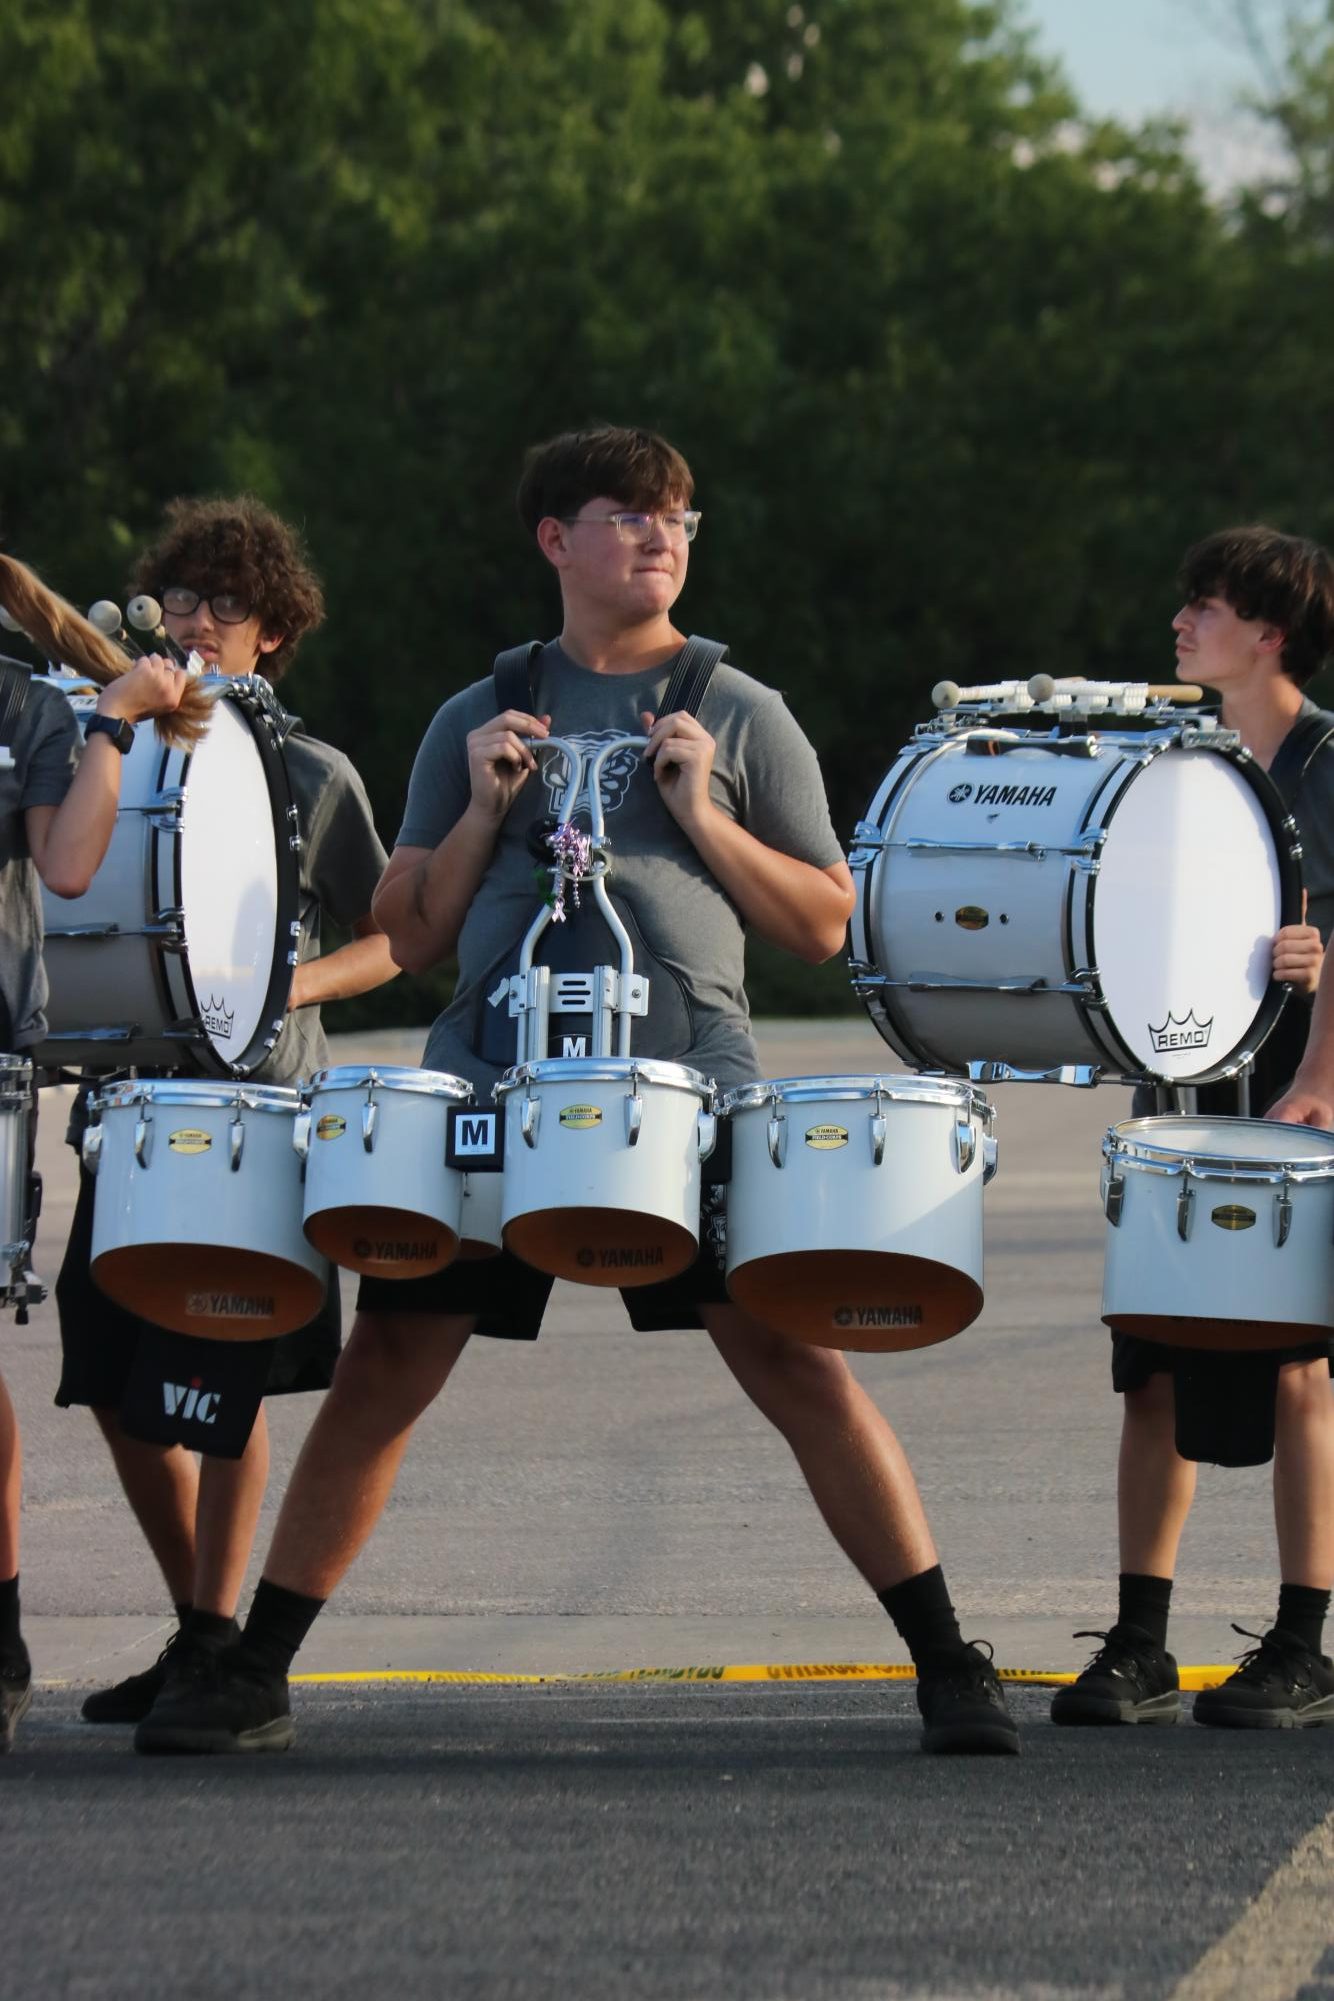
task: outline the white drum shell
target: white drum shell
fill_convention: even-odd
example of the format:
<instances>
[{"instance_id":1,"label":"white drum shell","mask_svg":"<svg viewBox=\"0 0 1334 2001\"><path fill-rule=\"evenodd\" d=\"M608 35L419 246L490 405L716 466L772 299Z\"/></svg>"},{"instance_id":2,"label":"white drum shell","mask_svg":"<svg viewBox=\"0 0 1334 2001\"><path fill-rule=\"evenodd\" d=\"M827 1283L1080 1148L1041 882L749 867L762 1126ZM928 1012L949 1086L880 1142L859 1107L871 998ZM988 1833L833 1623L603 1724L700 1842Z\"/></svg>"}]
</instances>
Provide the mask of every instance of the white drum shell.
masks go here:
<instances>
[{"instance_id":1,"label":"white drum shell","mask_svg":"<svg viewBox=\"0 0 1334 2001\"><path fill-rule=\"evenodd\" d=\"M730 1290L740 1270L773 1261L781 1301L781 1274L792 1275L793 1306L784 1330L826 1346L883 1350L925 1345L959 1331L981 1308L983 1266L983 1185L989 1159L984 1101L968 1085L951 1080L861 1077L783 1079L725 1094L722 1109L732 1128L732 1169L727 1194L727 1275ZM863 1260L841 1295L836 1276L829 1294L804 1313L795 1300L800 1255L811 1253ZM961 1301L962 1322L932 1308L915 1284L926 1265L937 1267L946 1290ZM770 1145L771 1120L784 1126L779 1167ZM903 1260L911 1260L913 1275L906 1287L895 1280ZM885 1120L883 1147L877 1164L876 1119ZM762 1092L762 1103L744 1102Z\"/></svg>"},{"instance_id":2,"label":"white drum shell","mask_svg":"<svg viewBox=\"0 0 1334 2001\"><path fill-rule=\"evenodd\" d=\"M702 1118L711 1102L711 1088L699 1074L684 1066L654 1060L608 1059L542 1060L508 1071L495 1090L505 1114L502 1220L505 1246L543 1270L584 1283L622 1286L655 1283L685 1269L697 1252L700 1217ZM636 1100L640 1106L636 1140L629 1138Z\"/></svg>"},{"instance_id":3,"label":"white drum shell","mask_svg":"<svg viewBox=\"0 0 1334 2001\"><path fill-rule=\"evenodd\" d=\"M1031 1073L1070 1065L1186 1083L1218 1075L1258 1042L1277 1006L1269 981L1272 936L1284 920L1280 864L1259 789L1265 780L1222 750L1103 735L1090 757L1059 755L1023 739L998 756L971 755L963 732L927 749L914 745L895 763L866 816L872 838L852 855L860 887L851 927L852 960L868 972L862 992L880 1033L915 1067L963 1070L971 1063L996 1063Z\"/></svg>"},{"instance_id":4,"label":"white drum shell","mask_svg":"<svg viewBox=\"0 0 1334 2001\"><path fill-rule=\"evenodd\" d=\"M1162 1117L1129 1121L1110 1129L1105 1142L1104 1205L1111 1199L1106 1237L1102 1317L1109 1326L1170 1345L1240 1351L1291 1346L1323 1338L1334 1326L1334 1136L1299 1127L1257 1120ZM1189 1191L1185 1238L1181 1234L1181 1196Z\"/></svg>"},{"instance_id":5,"label":"white drum shell","mask_svg":"<svg viewBox=\"0 0 1334 2001\"><path fill-rule=\"evenodd\" d=\"M382 1277L411 1277L442 1268L458 1250L464 1176L446 1163L448 1106L472 1101L472 1085L446 1073L397 1068L369 1071L365 1066L341 1066L318 1072L300 1094L309 1118L303 1224L308 1237L342 1266Z\"/></svg>"},{"instance_id":6,"label":"white drum shell","mask_svg":"<svg viewBox=\"0 0 1334 2001\"><path fill-rule=\"evenodd\" d=\"M123 1305L168 1328L211 1338L264 1338L300 1327L316 1314L324 1295L329 1266L303 1235L301 1165L292 1143L298 1093L273 1087L244 1087L206 1081L144 1080L113 1088L93 1103L96 1120L84 1152L96 1166L92 1267L97 1282ZM232 1167L238 1121L241 1134L239 1165Z\"/></svg>"}]
</instances>

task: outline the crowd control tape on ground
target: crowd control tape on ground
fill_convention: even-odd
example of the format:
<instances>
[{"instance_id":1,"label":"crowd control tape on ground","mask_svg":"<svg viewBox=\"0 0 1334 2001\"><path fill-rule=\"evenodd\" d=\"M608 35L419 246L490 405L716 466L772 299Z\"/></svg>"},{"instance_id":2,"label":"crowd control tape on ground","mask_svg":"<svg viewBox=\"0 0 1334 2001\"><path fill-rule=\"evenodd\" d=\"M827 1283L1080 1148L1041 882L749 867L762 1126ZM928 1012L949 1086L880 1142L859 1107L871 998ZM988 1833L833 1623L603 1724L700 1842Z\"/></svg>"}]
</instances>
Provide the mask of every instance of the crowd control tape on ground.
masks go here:
<instances>
[{"instance_id":1,"label":"crowd control tape on ground","mask_svg":"<svg viewBox=\"0 0 1334 2001\"><path fill-rule=\"evenodd\" d=\"M656 1667L536 1674L456 1670L361 1670L293 1675L293 1682L305 1685L432 1684L491 1686L531 1686L598 1683L718 1684L826 1683L860 1681L912 1681L916 1674L910 1665L881 1663L781 1663ZM998 1669L1001 1682L1039 1686L1057 1686L1074 1683L1075 1672L1011 1668ZM1181 1690L1193 1693L1219 1685L1233 1670L1232 1666L1199 1665L1179 1668Z\"/></svg>"}]
</instances>

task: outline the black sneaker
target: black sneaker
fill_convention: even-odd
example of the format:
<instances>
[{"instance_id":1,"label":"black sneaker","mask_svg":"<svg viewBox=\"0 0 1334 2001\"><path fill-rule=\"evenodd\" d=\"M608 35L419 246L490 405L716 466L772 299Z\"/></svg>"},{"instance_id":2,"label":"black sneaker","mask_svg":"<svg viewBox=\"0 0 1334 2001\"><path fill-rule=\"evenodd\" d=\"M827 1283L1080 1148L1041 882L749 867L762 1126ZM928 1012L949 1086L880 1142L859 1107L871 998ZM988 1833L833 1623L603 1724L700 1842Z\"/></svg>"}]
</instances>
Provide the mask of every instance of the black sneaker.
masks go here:
<instances>
[{"instance_id":1,"label":"black sneaker","mask_svg":"<svg viewBox=\"0 0 1334 2001\"><path fill-rule=\"evenodd\" d=\"M1193 1710L1195 1721L1211 1726L1234 1728L1299 1728L1334 1724L1334 1662L1312 1650L1295 1635L1276 1627L1260 1637L1234 1625L1233 1630L1260 1643L1241 1657L1241 1664L1222 1685L1197 1695Z\"/></svg>"},{"instance_id":2,"label":"black sneaker","mask_svg":"<svg viewBox=\"0 0 1334 2001\"><path fill-rule=\"evenodd\" d=\"M12 1749L17 1726L31 1704L32 1691L31 1669L14 1673L0 1672L0 1755L6 1754Z\"/></svg>"},{"instance_id":3,"label":"black sneaker","mask_svg":"<svg viewBox=\"0 0 1334 2001\"><path fill-rule=\"evenodd\" d=\"M1020 1749L1018 1730L1010 1714L988 1649L970 1642L917 1666L917 1703L924 1721L923 1748L929 1753L984 1753L1017 1754Z\"/></svg>"},{"instance_id":4,"label":"black sneaker","mask_svg":"<svg viewBox=\"0 0 1334 2001\"><path fill-rule=\"evenodd\" d=\"M1096 1637L1104 1642L1072 1685L1061 1688L1051 1702L1051 1720L1057 1725L1170 1724L1178 1721L1181 1711L1177 1660L1147 1634L1132 1625L1115 1624L1107 1633L1078 1631L1073 1637Z\"/></svg>"},{"instance_id":5,"label":"black sneaker","mask_svg":"<svg viewBox=\"0 0 1334 2001\"><path fill-rule=\"evenodd\" d=\"M148 1716L135 1729L134 1750L141 1754L269 1752L287 1750L294 1738L286 1677L272 1675L248 1658L239 1645L197 1655L175 1669Z\"/></svg>"},{"instance_id":6,"label":"black sneaker","mask_svg":"<svg viewBox=\"0 0 1334 2001\"><path fill-rule=\"evenodd\" d=\"M95 1691L82 1703L81 1714L85 1720L98 1724L136 1724L147 1717L177 1662L196 1652L216 1651L221 1643L203 1641L182 1626L173 1634L151 1667L108 1688ZM233 1620L230 1638L233 1642L240 1631Z\"/></svg>"}]
</instances>

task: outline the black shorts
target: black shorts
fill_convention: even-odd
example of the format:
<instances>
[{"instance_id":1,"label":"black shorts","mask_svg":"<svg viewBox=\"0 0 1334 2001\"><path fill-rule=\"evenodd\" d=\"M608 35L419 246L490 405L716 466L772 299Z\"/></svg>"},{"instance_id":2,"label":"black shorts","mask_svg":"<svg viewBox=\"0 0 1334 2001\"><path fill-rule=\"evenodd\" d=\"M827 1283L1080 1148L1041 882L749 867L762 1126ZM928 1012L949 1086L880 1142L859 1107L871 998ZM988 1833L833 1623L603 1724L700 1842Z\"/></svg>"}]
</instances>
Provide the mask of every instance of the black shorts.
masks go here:
<instances>
[{"instance_id":1,"label":"black shorts","mask_svg":"<svg viewBox=\"0 0 1334 2001\"><path fill-rule=\"evenodd\" d=\"M118 1410L131 1378L141 1341L148 1334L161 1338L164 1332L118 1305L95 1284L90 1269L95 1179L81 1167L79 1191L64 1260L55 1288L62 1349L62 1374L54 1401L62 1408L77 1404ZM263 1396L328 1388L341 1346L341 1308L336 1270L331 1276L323 1308L307 1326L268 1342L243 1345L270 1350ZM228 1347L241 1344L209 1344Z\"/></svg>"},{"instance_id":2,"label":"black shorts","mask_svg":"<svg viewBox=\"0 0 1334 2001\"><path fill-rule=\"evenodd\" d=\"M397 1281L366 1277L360 1282L357 1311L404 1312L476 1317L475 1332L503 1339L536 1340L554 1280L506 1251L492 1258L456 1260L441 1271L419 1279ZM722 1271L713 1249L706 1243L693 1264L676 1278L648 1286L620 1290L632 1326L640 1331L703 1328L700 1305L729 1303Z\"/></svg>"},{"instance_id":3,"label":"black shorts","mask_svg":"<svg viewBox=\"0 0 1334 2001\"><path fill-rule=\"evenodd\" d=\"M1111 1366L1113 1390L1119 1394L1143 1388L1154 1374L1175 1374L1180 1371L1197 1369L1210 1358L1205 1352L1150 1342L1136 1336L1113 1331ZM1326 1359L1334 1376L1334 1343L1328 1340L1318 1341L1273 1351L1264 1351L1264 1359L1278 1368L1281 1364Z\"/></svg>"}]
</instances>

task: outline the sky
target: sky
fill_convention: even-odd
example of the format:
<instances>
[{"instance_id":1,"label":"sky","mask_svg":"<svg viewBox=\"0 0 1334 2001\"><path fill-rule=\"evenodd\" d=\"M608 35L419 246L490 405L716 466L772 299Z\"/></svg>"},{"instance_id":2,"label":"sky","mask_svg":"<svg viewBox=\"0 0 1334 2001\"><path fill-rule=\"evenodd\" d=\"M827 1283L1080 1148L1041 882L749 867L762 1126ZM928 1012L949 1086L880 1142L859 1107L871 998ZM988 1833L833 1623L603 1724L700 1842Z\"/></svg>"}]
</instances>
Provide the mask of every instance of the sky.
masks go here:
<instances>
[{"instance_id":1,"label":"sky","mask_svg":"<svg viewBox=\"0 0 1334 2001\"><path fill-rule=\"evenodd\" d=\"M1040 48L1059 59L1081 102L1092 112L1112 115L1132 123L1161 114L1181 115L1191 126L1191 145L1210 184L1222 189L1243 175L1263 154L1264 141L1255 124L1236 108L1237 95L1257 85L1256 71L1234 28L1229 28L1229 0L1019 0L1019 8L1038 33ZM1261 0L1260 15L1273 22L1282 0Z\"/></svg>"}]
</instances>

